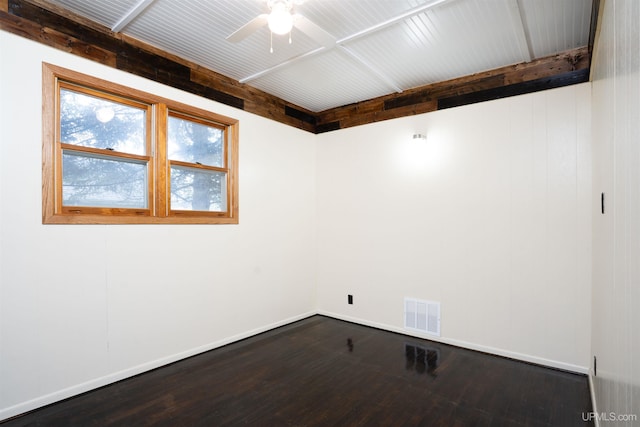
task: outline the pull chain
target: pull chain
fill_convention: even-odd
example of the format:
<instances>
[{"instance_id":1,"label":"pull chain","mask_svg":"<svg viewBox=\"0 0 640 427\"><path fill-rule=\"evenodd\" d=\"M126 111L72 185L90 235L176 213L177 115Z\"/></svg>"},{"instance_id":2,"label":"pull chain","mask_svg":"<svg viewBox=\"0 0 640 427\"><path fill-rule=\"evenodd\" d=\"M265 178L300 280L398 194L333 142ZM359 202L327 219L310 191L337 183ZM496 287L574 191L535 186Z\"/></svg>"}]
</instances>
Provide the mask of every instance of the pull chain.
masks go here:
<instances>
[{"instance_id":1,"label":"pull chain","mask_svg":"<svg viewBox=\"0 0 640 427\"><path fill-rule=\"evenodd\" d=\"M270 53L272 53L274 52L273 47L273 33L274 32L270 31ZM292 44L292 33L290 30L289 35L289 44Z\"/></svg>"}]
</instances>

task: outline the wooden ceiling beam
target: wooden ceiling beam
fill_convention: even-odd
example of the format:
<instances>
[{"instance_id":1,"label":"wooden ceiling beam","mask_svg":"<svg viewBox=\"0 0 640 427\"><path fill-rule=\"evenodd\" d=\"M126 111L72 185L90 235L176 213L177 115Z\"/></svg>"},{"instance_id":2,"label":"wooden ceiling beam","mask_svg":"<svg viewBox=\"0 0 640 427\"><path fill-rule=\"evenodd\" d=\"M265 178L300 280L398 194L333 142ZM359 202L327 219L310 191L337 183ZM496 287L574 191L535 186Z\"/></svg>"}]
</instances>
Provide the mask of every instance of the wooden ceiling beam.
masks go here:
<instances>
[{"instance_id":1,"label":"wooden ceiling beam","mask_svg":"<svg viewBox=\"0 0 640 427\"><path fill-rule=\"evenodd\" d=\"M0 0L0 29L4 30L73 54L137 75L228 105L311 132L315 132L315 113L225 76L126 36L64 10L43 0Z\"/></svg>"},{"instance_id":2,"label":"wooden ceiling beam","mask_svg":"<svg viewBox=\"0 0 640 427\"><path fill-rule=\"evenodd\" d=\"M439 83L432 84L320 112L313 112L240 82L163 51L66 11L44 0L0 0L0 29L109 66L165 84L310 132L319 133L453 107L478 102L542 90L588 81L591 49L587 46L528 62L500 68ZM592 39L596 22L592 21Z\"/></svg>"},{"instance_id":3,"label":"wooden ceiling beam","mask_svg":"<svg viewBox=\"0 0 640 427\"><path fill-rule=\"evenodd\" d=\"M590 60L587 46L528 62L504 67L451 80L432 84L405 91L399 94L388 95L350 105L330 109L316 114L317 133L325 132L363 124L463 105L559 87L588 81Z\"/></svg>"}]
</instances>

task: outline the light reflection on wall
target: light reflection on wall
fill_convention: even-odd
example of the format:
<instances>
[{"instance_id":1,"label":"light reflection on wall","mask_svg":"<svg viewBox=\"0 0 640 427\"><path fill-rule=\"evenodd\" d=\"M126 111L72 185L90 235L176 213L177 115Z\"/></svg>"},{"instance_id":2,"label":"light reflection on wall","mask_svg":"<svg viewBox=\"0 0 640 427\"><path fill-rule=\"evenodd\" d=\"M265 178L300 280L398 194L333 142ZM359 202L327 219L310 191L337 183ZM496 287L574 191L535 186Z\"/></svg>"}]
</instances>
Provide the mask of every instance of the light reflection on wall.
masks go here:
<instances>
[{"instance_id":1,"label":"light reflection on wall","mask_svg":"<svg viewBox=\"0 0 640 427\"><path fill-rule=\"evenodd\" d=\"M396 161L401 171L409 175L428 174L432 174L440 172L446 165L449 155L449 151L442 134L436 130L421 133L427 138L414 138L409 134L402 138L398 143L396 153Z\"/></svg>"}]
</instances>

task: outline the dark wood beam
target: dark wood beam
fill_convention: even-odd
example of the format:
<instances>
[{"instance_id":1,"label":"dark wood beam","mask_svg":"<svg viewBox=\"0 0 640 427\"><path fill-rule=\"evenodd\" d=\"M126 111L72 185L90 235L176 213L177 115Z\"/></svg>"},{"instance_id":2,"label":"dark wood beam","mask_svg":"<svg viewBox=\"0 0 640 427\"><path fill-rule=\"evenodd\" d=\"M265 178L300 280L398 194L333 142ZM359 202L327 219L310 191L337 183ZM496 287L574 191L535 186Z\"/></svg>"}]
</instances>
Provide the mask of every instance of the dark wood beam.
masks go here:
<instances>
[{"instance_id":1,"label":"dark wood beam","mask_svg":"<svg viewBox=\"0 0 640 427\"><path fill-rule=\"evenodd\" d=\"M588 81L592 46L597 24L599 0L594 0L589 45L526 63L512 65L447 81L424 86L320 112L313 112L181 58L158 49L67 11L44 0L0 0L0 29L130 73L148 78L245 111L314 133L320 133L462 105L558 87Z\"/></svg>"},{"instance_id":2,"label":"dark wood beam","mask_svg":"<svg viewBox=\"0 0 640 427\"><path fill-rule=\"evenodd\" d=\"M593 0L592 7L590 24L590 28L588 42L589 54L591 55L593 53L593 49L595 42L597 30L598 26L597 26L599 19L601 10L600 5L600 0Z\"/></svg>"},{"instance_id":3,"label":"dark wood beam","mask_svg":"<svg viewBox=\"0 0 640 427\"><path fill-rule=\"evenodd\" d=\"M0 29L19 35L24 37L115 68L184 90L188 92L308 131L315 132L315 114L303 108L289 103L279 98L170 54L134 39L111 31L107 28L64 10L43 0L0 0Z\"/></svg>"},{"instance_id":4,"label":"dark wood beam","mask_svg":"<svg viewBox=\"0 0 640 427\"><path fill-rule=\"evenodd\" d=\"M384 96L350 105L334 108L317 114L317 132L320 133L385 120L447 108L559 87L588 81L590 57L587 46L525 63L517 64L447 81L424 86L399 93Z\"/></svg>"}]
</instances>

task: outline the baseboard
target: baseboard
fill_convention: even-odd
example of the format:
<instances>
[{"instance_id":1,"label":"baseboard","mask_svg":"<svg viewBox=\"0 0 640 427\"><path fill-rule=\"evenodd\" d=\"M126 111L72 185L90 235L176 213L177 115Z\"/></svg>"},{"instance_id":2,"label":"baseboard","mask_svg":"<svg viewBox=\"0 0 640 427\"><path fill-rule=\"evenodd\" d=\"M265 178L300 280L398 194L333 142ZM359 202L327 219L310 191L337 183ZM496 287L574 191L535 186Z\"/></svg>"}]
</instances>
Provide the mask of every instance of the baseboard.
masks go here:
<instances>
[{"instance_id":1,"label":"baseboard","mask_svg":"<svg viewBox=\"0 0 640 427\"><path fill-rule=\"evenodd\" d=\"M327 311L319 310L318 314L346 321L406 335L424 339L491 354L540 365L571 372L582 374L588 374L588 368L583 366L576 365L506 350L464 341L417 333L398 327L344 315Z\"/></svg>"},{"instance_id":2,"label":"baseboard","mask_svg":"<svg viewBox=\"0 0 640 427\"><path fill-rule=\"evenodd\" d=\"M78 395L131 377L211 350L284 326L317 314L314 310L306 313L288 318L265 326L241 333L218 341L169 356L152 361L79 384L0 410L0 422L8 419Z\"/></svg>"}]
</instances>

